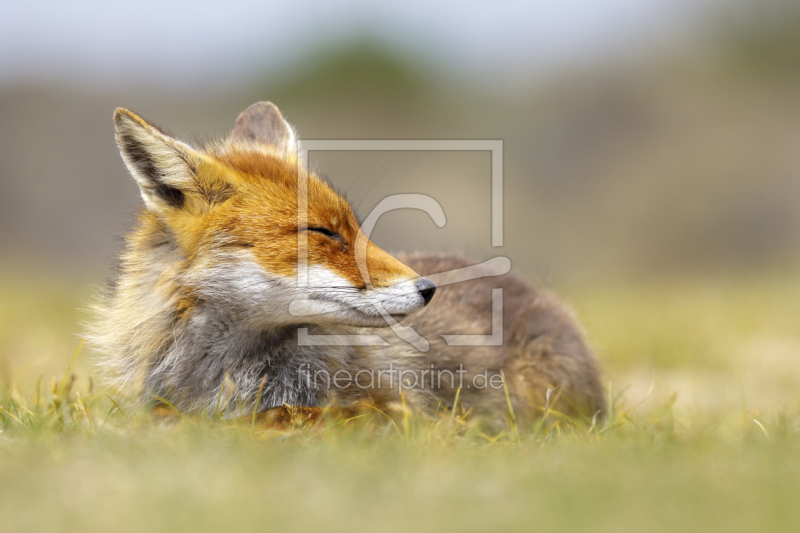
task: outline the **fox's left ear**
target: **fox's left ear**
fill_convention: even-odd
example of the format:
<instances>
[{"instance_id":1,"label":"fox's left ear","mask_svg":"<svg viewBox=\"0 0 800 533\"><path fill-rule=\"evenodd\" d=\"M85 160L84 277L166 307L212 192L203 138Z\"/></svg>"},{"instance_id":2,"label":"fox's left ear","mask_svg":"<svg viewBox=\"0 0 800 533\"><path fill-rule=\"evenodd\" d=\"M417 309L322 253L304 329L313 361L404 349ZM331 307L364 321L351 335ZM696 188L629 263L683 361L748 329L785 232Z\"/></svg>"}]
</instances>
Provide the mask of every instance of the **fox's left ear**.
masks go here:
<instances>
[{"instance_id":1,"label":"fox's left ear","mask_svg":"<svg viewBox=\"0 0 800 533\"><path fill-rule=\"evenodd\" d=\"M135 114L125 109L119 108L115 110L116 138L124 161L139 186L142 197L148 209L160 214L165 214L173 210L183 208L189 194L197 188L196 179L196 167L199 162L199 154L187 145L160 131Z\"/></svg>"},{"instance_id":2,"label":"fox's left ear","mask_svg":"<svg viewBox=\"0 0 800 533\"><path fill-rule=\"evenodd\" d=\"M254 104L240 114L237 119L235 127L231 135L231 139L246 142L252 142L271 145L284 155L296 155L297 149L297 136L293 129L284 118L276 106L270 102L262 102Z\"/></svg>"}]
</instances>

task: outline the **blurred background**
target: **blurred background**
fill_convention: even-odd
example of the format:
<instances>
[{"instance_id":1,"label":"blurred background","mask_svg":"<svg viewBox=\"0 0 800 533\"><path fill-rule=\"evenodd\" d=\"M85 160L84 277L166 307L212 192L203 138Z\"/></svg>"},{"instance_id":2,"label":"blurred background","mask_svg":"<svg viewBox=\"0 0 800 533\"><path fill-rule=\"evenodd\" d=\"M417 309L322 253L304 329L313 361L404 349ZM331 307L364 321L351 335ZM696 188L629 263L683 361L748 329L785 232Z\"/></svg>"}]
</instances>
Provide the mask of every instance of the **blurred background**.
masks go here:
<instances>
[{"instance_id":1,"label":"blurred background","mask_svg":"<svg viewBox=\"0 0 800 533\"><path fill-rule=\"evenodd\" d=\"M645 390L655 377L657 399L677 392L685 408L700 409L747 394L765 406L785 402L800 381L800 210L800 3L787 0L604 0L501 2L480 6L451 1L386 4L365 1L268 3L243 0L223 4L200 1L115 3L96 0L81 2L12 2L4 4L0 27L0 373L5 387L30 387L39 376L64 370L78 341L92 291L104 283L123 233L141 202L137 190L114 145L113 109L124 106L191 143L226 134L239 112L257 100L273 100L304 139L500 139L504 140L505 247L491 249L489 153L317 152L310 158L366 215L387 193L414 192L432 195L445 209L448 225L438 230L422 212L398 211L383 216L372 238L386 250L461 251L480 259L504 254L531 283L560 292L580 314L610 380ZM91 374L88 355L80 357L77 369Z\"/></svg>"}]
</instances>

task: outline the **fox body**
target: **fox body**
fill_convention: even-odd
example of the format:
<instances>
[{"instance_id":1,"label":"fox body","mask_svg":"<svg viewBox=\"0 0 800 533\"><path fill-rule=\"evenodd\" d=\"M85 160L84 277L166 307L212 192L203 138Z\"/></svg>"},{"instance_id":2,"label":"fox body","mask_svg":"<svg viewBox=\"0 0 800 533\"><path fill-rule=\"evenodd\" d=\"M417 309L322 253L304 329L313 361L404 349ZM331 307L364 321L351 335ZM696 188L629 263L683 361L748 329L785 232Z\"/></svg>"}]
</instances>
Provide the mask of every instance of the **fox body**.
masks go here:
<instances>
[{"instance_id":1,"label":"fox body","mask_svg":"<svg viewBox=\"0 0 800 533\"><path fill-rule=\"evenodd\" d=\"M457 256L390 256L366 238L348 201L321 178L297 166L296 135L273 104L261 102L242 112L230 137L199 148L189 146L123 108L115 112L117 139L123 159L140 188L145 206L129 236L107 295L99 302L90 337L112 382L123 392L141 401L165 400L185 412L211 412L221 407L227 416L284 406L351 406L366 402L381 408L404 399L419 410L452 407L458 390L462 405L490 415L506 410L505 382L517 416L533 418L549 400L569 412L593 414L604 409L598 367L572 315L550 294L533 290L511 273L436 286L424 277L466 267L471 263ZM442 334L489 335L495 327L495 342L481 345L448 344ZM421 345L395 334L389 327L414 332ZM502 309L493 309L493 289L503 289ZM502 326L492 320L502 310Z\"/></svg>"}]
</instances>

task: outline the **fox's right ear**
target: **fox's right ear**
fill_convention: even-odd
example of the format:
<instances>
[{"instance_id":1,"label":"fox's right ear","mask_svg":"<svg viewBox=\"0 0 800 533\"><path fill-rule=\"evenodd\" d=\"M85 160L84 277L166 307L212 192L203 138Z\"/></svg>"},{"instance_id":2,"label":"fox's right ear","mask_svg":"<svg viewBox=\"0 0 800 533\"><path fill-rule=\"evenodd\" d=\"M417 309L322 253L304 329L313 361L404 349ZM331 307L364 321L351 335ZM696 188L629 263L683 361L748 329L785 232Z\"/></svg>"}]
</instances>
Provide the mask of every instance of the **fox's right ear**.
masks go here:
<instances>
[{"instance_id":1,"label":"fox's right ear","mask_svg":"<svg viewBox=\"0 0 800 533\"><path fill-rule=\"evenodd\" d=\"M187 145L160 131L135 114L123 108L119 108L115 110L116 138L123 160L139 186L142 197L148 209L160 214L183 207L188 193L196 188L195 171L200 155Z\"/></svg>"},{"instance_id":2,"label":"fox's right ear","mask_svg":"<svg viewBox=\"0 0 800 533\"><path fill-rule=\"evenodd\" d=\"M297 136L294 130L285 119L273 103L261 101L254 104L249 107L238 116L234 129L231 135L231 139L246 142L252 142L271 145L280 153L286 156L296 155L297 149Z\"/></svg>"}]
</instances>

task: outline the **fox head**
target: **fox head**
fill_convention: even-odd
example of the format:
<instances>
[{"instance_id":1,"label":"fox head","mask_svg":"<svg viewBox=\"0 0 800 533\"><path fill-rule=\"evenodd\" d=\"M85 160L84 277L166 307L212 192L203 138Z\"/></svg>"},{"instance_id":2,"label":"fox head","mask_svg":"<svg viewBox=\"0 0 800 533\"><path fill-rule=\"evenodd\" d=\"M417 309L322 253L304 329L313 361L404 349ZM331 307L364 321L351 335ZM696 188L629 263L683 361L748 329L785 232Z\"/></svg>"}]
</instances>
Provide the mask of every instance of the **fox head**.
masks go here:
<instances>
[{"instance_id":1,"label":"fox head","mask_svg":"<svg viewBox=\"0 0 800 533\"><path fill-rule=\"evenodd\" d=\"M258 329L297 323L329 323L382 328L423 308L432 297L436 287L366 238L348 201L317 175L298 168L296 134L273 104L261 101L240 114L229 138L196 149L155 127L132 112L120 108L115 111L116 138L124 161L138 185L146 208L139 222L145 230L136 233L134 245L146 248L158 257L169 257L158 276L177 281L177 304L181 314L203 305L235 311L237 321ZM135 266L147 270L147 263Z\"/></svg>"}]
</instances>

